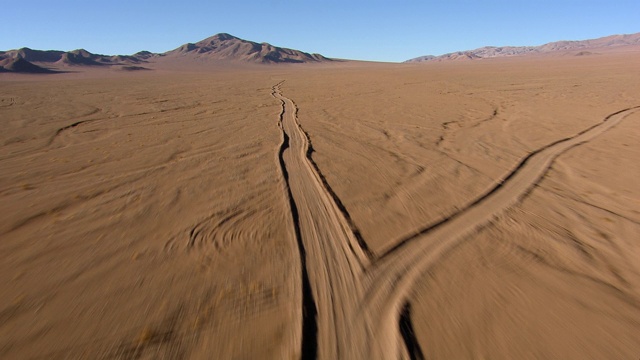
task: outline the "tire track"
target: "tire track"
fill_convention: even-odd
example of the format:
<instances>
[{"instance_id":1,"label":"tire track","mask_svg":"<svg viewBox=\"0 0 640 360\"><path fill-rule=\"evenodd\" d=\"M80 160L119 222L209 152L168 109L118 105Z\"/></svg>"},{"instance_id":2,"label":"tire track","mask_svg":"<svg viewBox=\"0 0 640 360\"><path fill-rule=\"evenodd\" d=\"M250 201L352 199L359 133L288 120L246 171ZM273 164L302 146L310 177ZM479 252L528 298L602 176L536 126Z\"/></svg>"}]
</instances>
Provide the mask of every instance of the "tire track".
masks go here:
<instances>
[{"instance_id":1,"label":"tire track","mask_svg":"<svg viewBox=\"0 0 640 360\"><path fill-rule=\"evenodd\" d=\"M528 155L502 180L493 188L472 203L468 207L445 219L423 229L417 234L404 239L395 247L381 256L369 270L373 285L365 297L368 311L381 308L390 311L399 307L409 293L414 283L421 274L439 262L471 235L494 220L497 216L518 203L528 195L544 176L557 157L574 147L587 142L611 128L640 107L632 107L613 113L606 117L599 123L570 137L556 141Z\"/></svg>"},{"instance_id":2,"label":"tire track","mask_svg":"<svg viewBox=\"0 0 640 360\"><path fill-rule=\"evenodd\" d=\"M299 216L297 207L293 197L289 183L289 175L284 158L284 152L290 148L289 137L283 126L283 121L286 108L284 100L276 97L281 82L273 87L272 96L280 100L282 108L279 117L278 126L281 130L282 134L282 141L278 151L278 161L283 177L296 240L298 247L300 261L301 265L302 293L302 305L301 303L302 317L301 359L313 359L317 358L317 333L318 329L317 320L317 307L311 287L308 273L306 249L302 239L299 223Z\"/></svg>"},{"instance_id":3,"label":"tire track","mask_svg":"<svg viewBox=\"0 0 640 360\"><path fill-rule=\"evenodd\" d=\"M381 255L381 259L389 256L408 243L417 239L456 219L466 213L477 207L485 207L490 205L497 210L491 214L496 215L499 207L489 201L492 197L499 196L508 198L512 200L504 199L501 211L513 205L508 203L517 203L529 194L531 190L535 187L550 168L554 160L563 153L575 147L591 140L616 125L625 117L629 115L640 107L636 106L624 109L613 113L604 118L601 122L590 127L572 136L558 140L534 151L525 156L505 177L497 182L492 188L465 207L448 217L427 226L419 230L414 234L394 242L396 245Z\"/></svg>"},{"instance_id":4,"label":"tire track","mask_svg":"<svg viewBox=\"0 0 640 360\"><path fill-rule=\"evenodd\" d=\"M329 184L325 177L320 170L316 162L313 160L312 155L315 150L314 149L308 133L297 123L299 129L304 135L308 145L306 153L307 159L313 168L316 174L319 178L324 188L331 197L333 201L340 211L345 220L348 224L354 237L355 237L360 248L365 254L369 260L374 258L373 252L369 249L368 245L362 236L360 231L355 224L345 206ZM295 107L295 117L297 120L298 110L297 105L292 101Z\"/></svg>"},{"instance_id":5,"label":"tire track","mask_svg":"<svg viewBox=\"0 0 640 360\"><path fill-rule=\"evenodd\" d=\"M360 248L351 228L307 157L310 148L308 139L298 124L296 117L295 104L281 94L280 83L273 87L272 95L282 103L279 125L283 134L283 141L278 158L285 182L287 195L289 199L303 270L303 321L302 358L325 358L330 359L353 358L350 354L355 346L342 340L349 340L352 327L349 320L358 310L361 288L360 284L368 259L366 253ZM317 310L316 314L308 309L308 304L314 304ZM318 332L307 330L315 324ZM305 290L307 281L310 289L309 293Z\"/></svg>"},{"instance_id":6,"label":"tire track","mask_svg":"<svg viewBox=\"0 0 640 360\"><path fill-rule=\"evenodd\" d=\"M423 359L424 355L413 333L410 314L411 306L407 298L416 279L425 271L439 262L480 228L487 225L506 210L517 204L534 189L550 168L556 158L570 149L591 140L614 126L640 107L631 107L611 114L598 123L572 136L556 141L529 154L516 165L514 169L484 194L451 216L418 230L415 234L399 240L395 246L377 258L373 257L341 201L333 191L311 157L313 150L308 134L301 127L297 118L297 107L292 100L281 95L281 82L272 87L272 96L280 101L282 106L278 125L283 133L283 142L277 154L283 176L302 264L303 320L302 358L341 359L385 359L400 358Z\"/></svg>"},{"instance_id":7,"label":"tire track","mask_svg":"<svg viewBox=\"0 0 640 360\"><path fill-rule=\"evenodd\" d=\"M69 125L60 128L56 130L56 131L50 139L46 146L52 145L55 140L63 133L68 130L73 129L83 124L100 120L102 119L88 119L86 120L79 120ZM81 116L82 117L88 117L95 114L104 111L100 108L96 108L88 113Z\"/></svg>"}]
</instances>

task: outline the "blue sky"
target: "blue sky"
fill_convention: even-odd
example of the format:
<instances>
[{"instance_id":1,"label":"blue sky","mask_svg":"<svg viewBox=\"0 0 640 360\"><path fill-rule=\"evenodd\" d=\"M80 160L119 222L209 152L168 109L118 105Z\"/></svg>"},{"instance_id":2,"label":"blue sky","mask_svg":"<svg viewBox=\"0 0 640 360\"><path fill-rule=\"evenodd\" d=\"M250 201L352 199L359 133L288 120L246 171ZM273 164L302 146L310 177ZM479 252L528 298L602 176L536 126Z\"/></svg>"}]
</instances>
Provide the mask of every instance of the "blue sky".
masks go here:
<instances>
[{"instance_id":1,"label":"blue sky","mask_svg":"<svg viewBox=\"0 0 640 360\"><path fill-rule=\"evenodd\" d=\"M437 55L458 50L472 49L486 45L537 45L558 40L579 40L615 34L640 32L640 1L636 0L542 0L536 1L500 0L452 1L368 0L253 0L249 1L151 0L33 0L29 1L3 1L0 25L0 50L28 47L42 49L70 50L84 48L94 53L113 54L131 54L141 50L164 52L188 42L196 42L217 33L224 32L249 40L318 53L331 57L381 61L401 61L427 54Z\"/></svg>"}]
</instances>

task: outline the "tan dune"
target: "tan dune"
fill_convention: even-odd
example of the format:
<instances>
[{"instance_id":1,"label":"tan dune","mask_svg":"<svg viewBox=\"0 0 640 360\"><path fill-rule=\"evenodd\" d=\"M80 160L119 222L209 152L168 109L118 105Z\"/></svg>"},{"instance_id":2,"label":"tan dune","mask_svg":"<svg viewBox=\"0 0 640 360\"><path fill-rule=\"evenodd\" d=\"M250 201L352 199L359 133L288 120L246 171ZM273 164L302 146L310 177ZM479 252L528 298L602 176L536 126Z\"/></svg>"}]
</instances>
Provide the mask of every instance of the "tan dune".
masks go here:
<instances>
[{"instance_id":1,"label":"tan dune","mask_svg":"<svg viewBox=\"0 0 640 360\"><path fill-rule=\"evenodd\" d=\"M640 167L636 164L640 154L640 52L603 52L593 56L554 56L420 64L329 63L287 66L262 66L225 63L188 65L175 61L148 65L153 71L123 71L101 67L44 77L2 73L0 79L0 211L0 282L0 358L208 359L212 358L427 359L586 359L635 358L640 352L640 272L638 234L640 230Z\"/></svg>"}]
</instances>

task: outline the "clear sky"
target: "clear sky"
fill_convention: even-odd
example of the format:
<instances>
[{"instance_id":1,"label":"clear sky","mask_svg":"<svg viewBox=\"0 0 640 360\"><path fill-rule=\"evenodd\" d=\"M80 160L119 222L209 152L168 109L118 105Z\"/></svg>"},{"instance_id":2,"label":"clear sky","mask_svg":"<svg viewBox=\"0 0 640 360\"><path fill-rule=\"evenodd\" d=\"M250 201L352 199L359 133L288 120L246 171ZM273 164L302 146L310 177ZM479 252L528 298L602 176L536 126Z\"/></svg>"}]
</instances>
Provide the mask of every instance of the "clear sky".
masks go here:
<instances>
[{"instance_id":1,"label":"clear sky","mask_svg":"<svg viewBox=\"0 0 640 360\"><path fill-rule=\"evenodd\" d=\"M217 33L225 32L244 39L323 54L330 57L382 61L401 61L427 54L438 55L458 50L472 49L487 45L536 45L559 40L581 40L615 34L640 32L640 0L447 0L436 1L386 0L238 0L232 1L178 0L4 0L0 10L0 50L28 47L39 49L71 50L79 48L102 54L131 54L141 50L164 52L188 42L196 42Z\"/></svg>"}]
</instances>

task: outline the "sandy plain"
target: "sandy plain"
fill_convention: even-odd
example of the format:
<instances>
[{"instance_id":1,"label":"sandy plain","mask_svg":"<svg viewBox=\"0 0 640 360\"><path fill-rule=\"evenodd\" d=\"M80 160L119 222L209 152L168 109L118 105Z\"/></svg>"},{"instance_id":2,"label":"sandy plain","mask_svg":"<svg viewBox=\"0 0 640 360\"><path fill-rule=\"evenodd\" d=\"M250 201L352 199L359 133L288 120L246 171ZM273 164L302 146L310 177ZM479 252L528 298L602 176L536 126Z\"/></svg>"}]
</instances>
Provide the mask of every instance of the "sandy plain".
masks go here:
<instances>
[{"instance_id":1,"label":"sandy plain","mask_svg":"<svg viewBox=\"0 0 640 360\"><path fill-rule=\"evenodd\" d=\"M640 53L632 51L578 56L566 55L419 64L386 64L347 62L317 65L259 66L159 64L155 70L131 73L106 70L49 75L0 75L0 280L0 357L8 359L42 358L167 359L251 358L604 359L633 359L640 356L640 185L640 142Z\"/></svg>"}]
</instances>

